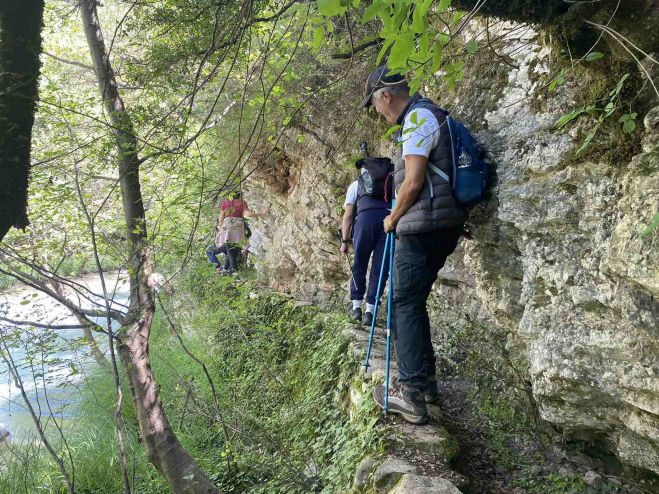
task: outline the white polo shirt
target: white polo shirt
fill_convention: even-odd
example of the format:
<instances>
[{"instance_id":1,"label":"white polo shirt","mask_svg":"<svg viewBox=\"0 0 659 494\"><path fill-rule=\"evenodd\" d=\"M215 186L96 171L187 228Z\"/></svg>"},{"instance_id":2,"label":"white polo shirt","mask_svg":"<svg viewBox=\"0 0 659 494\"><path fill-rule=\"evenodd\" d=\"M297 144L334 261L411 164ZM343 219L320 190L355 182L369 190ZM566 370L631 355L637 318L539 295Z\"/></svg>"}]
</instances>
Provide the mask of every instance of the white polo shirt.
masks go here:
<instances>
[{"instance_id":1,"label":"white polo shirt","mask_svg":"<svg viewBox=\"0 0 659 494\"><path fill-rule=\"evenodd\" d=\"M430 153L439 143L441 129L438 120L430 110L422 108L412 110L407 115L403 123L401 136L399 142L402 142L402 154L403 158L408 155L418 155L428 157ZM412 114L416 114L416 124L411 122Z\"/></svg>"},{"instance_id":2,"label":"white polo shirt","mask_svg":"<svg viewBox=\"0 0 659 494\"><path fill-rule=\"evenodd\" d=\"M350 205L354 205L356 203L358 195L358 180L354 180L350 185L347 190L346 196L343 207Z\"/></svg>"}]
</instances>

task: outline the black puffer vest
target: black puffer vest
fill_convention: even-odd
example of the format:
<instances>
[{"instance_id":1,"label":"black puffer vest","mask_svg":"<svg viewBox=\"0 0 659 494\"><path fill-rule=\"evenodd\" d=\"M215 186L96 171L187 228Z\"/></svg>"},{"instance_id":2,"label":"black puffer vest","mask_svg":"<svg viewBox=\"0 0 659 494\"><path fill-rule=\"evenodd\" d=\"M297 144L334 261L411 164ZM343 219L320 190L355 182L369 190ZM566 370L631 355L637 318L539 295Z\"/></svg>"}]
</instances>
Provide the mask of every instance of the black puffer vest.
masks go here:
<instances>
[{"instance_id":1,"label":"black puffer vest","mask_svg":"<svg viewBox=\"0 0 659 494\"><path fill-rule=\"evenodd\" d=\"M451 184L436 174L429 171L426 175L426 181L416 201L399 220L395 232L400 235L423 233L463 225L467 218L467 212L457 205L453 197ZM425 109L430 110L439 122L439 144L431 150L428 160L452 178L452 163L451 140L446 119L446 114L430 100L415 94L410 99L398 120L398 125L403 125L406 115L415 109ZM402 154L402 146L398 146L396 151L394 181L397 193L405 178L405 164ZM402 127L398 139L399 141L403 130ZM432 186L432 196L430 189Z\"/></svg>"}]
</instances>

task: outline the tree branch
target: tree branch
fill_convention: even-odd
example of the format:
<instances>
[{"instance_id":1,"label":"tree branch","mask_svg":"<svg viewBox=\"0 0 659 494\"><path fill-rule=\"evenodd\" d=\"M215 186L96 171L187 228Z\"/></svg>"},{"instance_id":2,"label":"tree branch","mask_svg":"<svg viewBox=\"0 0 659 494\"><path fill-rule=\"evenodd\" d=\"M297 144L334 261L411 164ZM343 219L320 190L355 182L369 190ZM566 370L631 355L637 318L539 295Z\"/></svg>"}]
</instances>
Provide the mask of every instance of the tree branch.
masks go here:
<instances>
[{"instance_id":1,"label":"tree branch","mask_svg":"<svg viewBox=\"0 0 659 494\"><path fill-rule=\"evenodd\" d=\"M107 311L85 309L78 306L66 298L61 296L51 289L46 286L42 281L35 278L30 275L19 270L14 272L12 267L8 270L0 268L0 273L10 276L25 285L42 292L54 299L63 305L68 309L75 314L79 314L92 317L106 317ZM111 318L121 324L125 321L126 316L119 312L112 310L110 313ZM6 266L9 266L5 260L3 260Z\"/></svg>"},{"instance_id":2,"label":"tree branch","mask_svg":"<svg viewBox=\"0 0 659 494\"><path fill-rule=\"evenodd\" d=\"M42 51L43 54L53 59L62 63L70 65L75 66L88 70L92 71L94 70L93 66L89 65L83 63L62 58L48 52Z\"/></svg>"},{"instance_id":3,"label":"tree branch","mask_svg":"<svg viewBox=\"0 0 659 494\"><path fill-rule=\"evenodd\" d=\"M83 325L81 324L59 325L56 325L40 323L29 321L14 320L9 318L3 317L0 316L0 321L4 321L17 326L29 326L38 328L58 330L77 329L81 329L87 327L98 326L91 323Z\"/></svg>"},{"instance_id":4,"label":"tree branch","mask_svg":"<svg viewBox=\"0 0 659 494\"><path fill-rule=\"evenodd\" d=\"M377 38L372 40L358 44L349 52L344 52L334 53L329 56L333 59L350 59L356 54L372 46L378 45L385 40L381 38Z\"/></svg>"}]
</instances>

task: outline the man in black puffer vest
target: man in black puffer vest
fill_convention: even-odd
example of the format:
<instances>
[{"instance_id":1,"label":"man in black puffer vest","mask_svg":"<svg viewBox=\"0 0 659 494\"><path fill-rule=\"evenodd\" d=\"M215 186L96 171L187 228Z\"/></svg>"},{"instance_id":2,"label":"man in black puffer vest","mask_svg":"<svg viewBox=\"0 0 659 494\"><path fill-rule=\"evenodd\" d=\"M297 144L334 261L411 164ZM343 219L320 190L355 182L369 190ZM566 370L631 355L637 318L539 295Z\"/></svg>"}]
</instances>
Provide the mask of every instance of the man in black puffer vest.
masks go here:
<instances>
[{"instance_id":1,"label":"man in black puffer vest","mask_svg":"<svg viewBox=\"0 0 659 494\"><path fill-rule=\"evenodd\" d=\"M409 85L401 75L389 75L387 67L380 67L371 74L367 80L362 108L373 105L378 113L384 116L388 123L402 125L396 139L395 176L396 203L390 215L384 219L385 232L395 231L396 237L392 276L393 294L392 326L399 372L399 384L389 390L389 411L400 415L409 422L419 424L427 422L426 404L438 401L435 360L427 308L427 299L439 271L456 247L467 217L466 211L457 205L453 197L451 184L429 169L428 163L432 163L447 175L452 177L452 162L451 141L444 112L431 101L416 94L410 95ZM385 386L374 389L374 397L379 406L384 406Z\"/></svg>"}]
</instances>

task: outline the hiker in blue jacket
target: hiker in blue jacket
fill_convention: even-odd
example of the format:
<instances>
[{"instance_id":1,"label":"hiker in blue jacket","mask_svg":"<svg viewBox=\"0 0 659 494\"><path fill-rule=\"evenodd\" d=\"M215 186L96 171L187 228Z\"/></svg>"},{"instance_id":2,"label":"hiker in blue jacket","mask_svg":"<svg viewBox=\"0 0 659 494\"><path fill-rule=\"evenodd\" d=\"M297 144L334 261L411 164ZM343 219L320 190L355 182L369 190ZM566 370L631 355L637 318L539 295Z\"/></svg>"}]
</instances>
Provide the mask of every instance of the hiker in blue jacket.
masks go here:
<instances>
[{"instance_id":1,"label":"hiker in blue jacket","mask_svg":"<svg viewBox=\"0 0 659 494\"><path fill-rule=\"evenodd\" d=\"M399 374L399 384L389 390L388 409L412 423L419 424L427 421L427 402L438 402L435 360L427 308L427 300L434 282L449 255L455 250L467 216L466 210L459 206L453 197L451 183L443 178L453 175L452 145L447 126L447 116L436 104L418 94L411 94L407 81L400 75L389 74L387 67L380 67L368 76L361 108L372 106L392 125L398 124L402 127L397 135L394 181L396 202L391 214L384 217L384 232L396 231L392 278L393 292L392 315L392 329ZM385 385L374 389L374 400L383 408L385 400Z\"/></svg>"},{"instance_id":2,"label":"hiker in blue jacket","mask_svg":"<svg viewBox=\"0 0 659 494\"><path fill-rule=\"evenodd\" d=\"M342 240L340 250L341 254L347 254L349 249L351 228L354 251L354 257L350 282L350 296L352 305L351 316L354 320L368 326L372 324L375 301L381 297L385 284L383 283L378 294L378 282L386 238L383 225L384 218L388 215L391 209L391 197L381 197L377 194L366 190L362 180L356 179L348 188L344 204L344 213L342 223ZM365 160L359 160L357 164L361 178L363 175ZM366 293L366 310L362 321L362 305ZM371 260L371 268L367 286L366 279L369 262ZM388 277L388 262L383 278Z\"/></svg>"}]
</instances>

